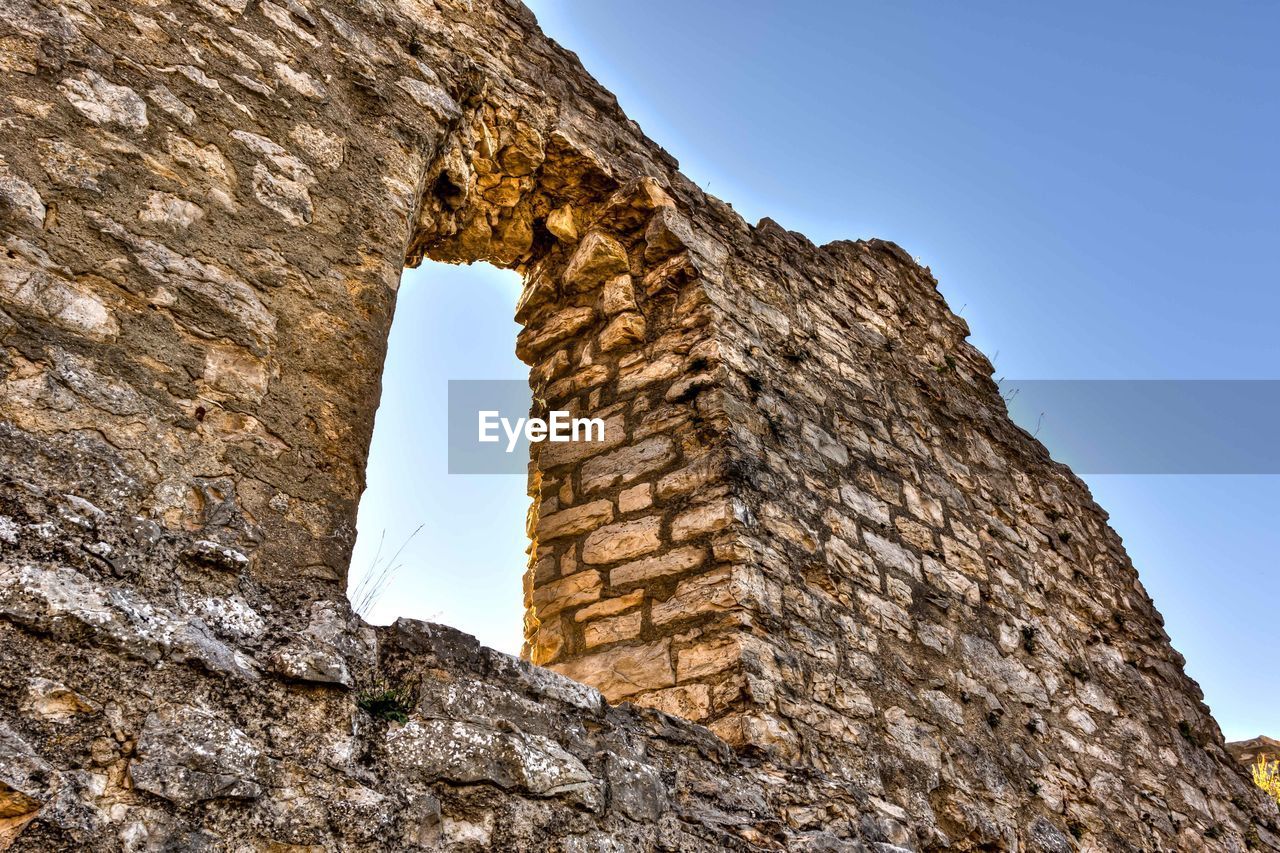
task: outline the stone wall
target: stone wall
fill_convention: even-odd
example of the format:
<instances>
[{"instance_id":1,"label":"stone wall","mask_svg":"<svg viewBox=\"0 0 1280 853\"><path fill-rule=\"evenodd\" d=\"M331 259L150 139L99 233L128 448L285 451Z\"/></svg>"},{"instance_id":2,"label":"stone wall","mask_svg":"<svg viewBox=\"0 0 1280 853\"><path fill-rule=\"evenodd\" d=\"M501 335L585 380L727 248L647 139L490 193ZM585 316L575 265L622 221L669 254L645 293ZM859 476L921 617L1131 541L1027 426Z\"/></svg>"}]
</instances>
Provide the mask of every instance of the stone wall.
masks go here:
<instances>
[{"instance_id":1,"label":"stone wall","mask_svg":"<svg viewBox=\"0 0 1280 853\"><path fill-rule=\"evenodd\" d=\"M766 221L754 227L696 187L520 5L494 0L10 0L0 20L0 519L0 850L736 849L1278 849L1275 812L1241 777L1114 534L1082 485L1009 422L985 361L924 271L896 246L878 241L817 246ZM517 353L530 364L535 404L605 418L607 445L536 445L530 472L527 656L581 683L482 649L446 629L406 622L375 631L352 617L342 592L400 269L423 258L514 267L524 276Z\"/></svg>"}]
</instances>

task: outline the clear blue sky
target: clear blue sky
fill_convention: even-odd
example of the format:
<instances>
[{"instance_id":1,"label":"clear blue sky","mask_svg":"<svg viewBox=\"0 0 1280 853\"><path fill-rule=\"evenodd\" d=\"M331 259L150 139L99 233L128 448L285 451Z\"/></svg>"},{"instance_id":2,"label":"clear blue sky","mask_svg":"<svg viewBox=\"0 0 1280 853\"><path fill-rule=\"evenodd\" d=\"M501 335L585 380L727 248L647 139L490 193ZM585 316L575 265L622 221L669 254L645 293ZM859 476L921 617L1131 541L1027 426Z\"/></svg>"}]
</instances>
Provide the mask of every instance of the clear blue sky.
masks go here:
<instances>
[{"instance_id":1,"label":"clear blue sky","mask_svg":"<svg viewBox=\"0 0 1280 853\"><path fill-rule=\"evenodd\" d=\"M1018 378L1280 378L1280 293L1273 258L1280 235L1280 51L1280 6L1270 3L937 3L580 2L531 2L545 31L576 53L650 135L678 158L687 175L755 221L767 215L817 241L876 236L894 240L932 268L953 308L963 314L1000 375ZM427 266L404 277L352 574L369 565L381 530L395 547L420 523L426 526L403 554L404 566L372 615L379 622L401 615L445 621L509 652L519 649L526 496L522 477L447 477L442 411L447 379L523 377L513 352L515 276L490 269ZM1229 739L1280 733L1277 634L1280 477L1105 476L1086 478L1115 524Z\"/></svg>"}]
</instances>

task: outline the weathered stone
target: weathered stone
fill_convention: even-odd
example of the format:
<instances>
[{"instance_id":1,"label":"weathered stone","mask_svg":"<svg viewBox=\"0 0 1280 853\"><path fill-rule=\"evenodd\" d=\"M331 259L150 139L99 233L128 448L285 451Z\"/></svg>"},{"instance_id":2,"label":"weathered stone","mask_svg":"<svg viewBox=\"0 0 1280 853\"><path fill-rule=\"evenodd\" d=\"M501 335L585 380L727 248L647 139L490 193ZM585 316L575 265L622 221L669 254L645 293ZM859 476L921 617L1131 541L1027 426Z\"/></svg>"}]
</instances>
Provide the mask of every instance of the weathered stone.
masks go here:
<instances>
[{"instance_id":1,"label":"weathered stone","mask_svg":"<svg viewBox=\"0 0 1280 853\"><path fill-rule=\"evenodd\" d=\"M90 121L100 125L115 125L138 134L149 126L145 101L129 87L115 85L93 70L87 68L78 75L64 79L59 85L59 89L74 108Z\"/></svg>"},{"instance_id":2,"label":"weathered stone","mask_svg":"<svg viewBox=\"0 0 1280 853\"><path fill-rule=\"evenodd\" d=\"M677 496L692 494L708 485L719 481L724 475L723 458L712 452L698 458L691 464L662 477L657 483L656 490L658 498L665 501Z\"/></svg>"},{"instance_id":3,"label":"weathered stone","mask_svg":"<svg viewBox=\"0 0 1280 853\"><path fill-rule=\"evenodd\" d=\"M191 662L211 671L232 674L251 680L257 677L246 658L212 636L206 625L198 619L156 607L135 591L93 582L68 568L41 570L29 565L0 576L0 617L41 632L71 639L77 636L90 636L128 656L150 662L167 658L177 662Z\"/></svg>"},{"instance_id":4,"label":"weathered stone","mask_svg":"<svg viewBox=\"0 0 1280 853\"><path fill-rule=\"evenodd\" d=\"M724 568L681 581L670 598L666 601L654 603L651 608L651 620L656 626L677 620L695 618L707 613L733 609L739 605L731 585L732 569Z\"/></svg>"},{"instance_id":5,"label":"weathered stone","mask_svg":"<svg viewBox=\"0 0 1280 853\"><path fill-rule=\"evenodd\" d=\"M618 386L619 393L629 393L654 383L669 380L678 375L682 368L683 360L677 355L667 355L659 358L619 377Z\"/></svg>"},{"instance_id":6,"label":"weathered stone","mask_svg":"<svg viewBox=\"0 0 1280 853\"><path fill-rule=\"evenodd\" d=\"M592 322L595 317L594 309L587 307L565 309L549 318L534 331L532 327L521 332L517 340L517 355L527 361L531 361L548 348L578 333Z\"/></svg>"},{"instance_id":7,"label":"weathered stone","mask_svg":"<svg viewBox=\"0 0 1280 853\"><path fill-rule=\"evenodd\" d=\"M646 336L646 323L643 316L635 312L623 312L612 318L601 333L599 339L600 348L602 352L607 352L644 343Z\"/></svg>"},{"instance_id":8,"label":"weathered stone","mask_svg":"<svg viewBox=\"0 0 1280 853\"><path fill-rule=\"evenodd\" d=\"M677 680L682 681L699 678L721 672L737 664L743 653L742 641L738 637L730 635L701 643L697 645L682 649L677 652Z\"/></svg>"},{"instance_id":9,"label":"weathered stone","mask_svg":"<svg viewBox=\"0 0 1280 853\"><path fill-rule=\"evenodd\" d=\"M737 515L731 501L727 500L721 500L699 505L677 516L672 523L672 540L679 542L704 534L723 530L735 521Z\"/></svg>"},{"instance_id":10,"label":"weathered stone","mask_svg":"<svg viewBox=\"0 0 1280 853\"><path fill-rule=\"evenodd\" d=\"M599 500L546 515L538 520L537 536L540 541L550 540L566 536L574 536L590 531L613 520L613 504L607 500Z\"/></svg>"},{"instance_id":11,"label":"weathered stone","mask_svg":"<svg viewBox=\"0 0 1280 853\"><path fill-rule=\"evenodd\" d=\"M558 659L566 646L566 639L561 621L548 616L546 621L540 621L537 631L533 634L530 642L529 659L538 666L546 666Z\"/></svg>"},{"instance_id":12,"label":"weathered stone","mask_svg":"<svg viewBox=\"0 0 1280 853\"><path fill-rule=\"evenodd\" d=\"M881 564L888 568L894 569L917 579L922 579L920 558L903 547L880 536L870 531L866 531L863 536L872 553Z\"/></svg>"},{"instance_id":13,"label":"weathered stone","mask_svg":"<svg viewBox=\"0 0 1280 853\"><path fill-rule=\"evenodd\" d=\"M612 277L627 272L628 264L625 250L617 241L608 235L593 231L585 236L570 259L562 277L566 288L572 292L583 292L593 290Z\"/></svg>"},{"instance_id":14,"label":"weathered stone","mask_svg":"<svg viewBox=\"0 0 1280 853\"><path fill-rule=\"evenodd\" d=\"M659 261L685 249L694 242L691 223L673 206L664 206L656 210L645 231L645 239L646 243L645 256L646 261L651 263Z\"/></svg>"},{"instance_id":15,"label":"weathered stone","mask_svg":"<svg viewBox=\"0 0 1280 853\"><path fill-rule=\"evenodd\" d=\"M7 255L0 255L0 300L12 307L30 312L45 320L94 340L105 340L119 333L119 324L112 311L101 297L90 290L37 265L37 261L22 255L20 243L12 242L6 247L10 250Z\"/></svg>"},{"instance_id":16,"label":"weathered stone","mask_svg":"<svg viewBox=\"0 0 1280 853\"><path fill-rule=\"evenodd\" d=\"M644 600L644 590L636 590L628 594L602 600L594 604L580 608L574 614L575 620L580 622L597 618L614 615L637 606Z\"/></svg>"},{"instance_id":17,"label":"weathered stone","mask_svg":"<svg viewBox=\"0 0 1280 853\"><path fill-rule=\"evenodd\" d=\"M134 786L185 808L213 798L253 799L262 795L269 763L262 750L247 734L208 710L190 705L166 706L148 716L138 737L137 757L129 767Z\"/></svg>"},{"instance_id":18,"label":"weathered stone","mask_svg":"<svg viewBox=\"0 0 1280 853\"><path fill-rule=\"evenodd\" d=\"M267 363L242 347L219 345L212 345L206 350L203 378L212 388L242 399L254 401L261 400L268 390Z\"/></svg>"},{"instance_id":19,"label":"weathered stone","mask_svg":"<svg viewBox=\"0 0 1280 853\"><path fill-rule=\"evenodd\" d=\"M645 646L624 646L584 656L551 666L555 671L578 680L589 674L602 694L612 703L642 691L671 686L675 681L670 654L670 639L665 639Z\"/></svg>"},{"instance_id":20,"label":"weathered stone","mask_svg":"<svg viewBox=\"0 0 1280 853\"><path fill-rule=\"evenodd\" d=\"M296 642L287 642L273 653L270 660L274 671L287 678L301 681L350 687L354 684L348 659L365 658L360 663L367 665L372 663L372 644L369 639L349 632L347 623L333 606L317 602L311 609L311 622Z\"/></svg>"},{"instance_id":21,"label":"weathered stone","mask_svg":"<svg viewBox=\"0 0 1280 853\"><path fill-rule=\"evenodd\" d=\"M635 700L645 705L685 719L694 720L706 719L712 711L710 689L707 685L694 683L648 692Z\"/></svg>"},{"instance_id":22,"label":"weathered stone","mask_svg":"<svg viewBox=\"0 0 1280 853\"><path fill-rule=\"evenodd\" d=\"M645 518L621 522L596 530L584 540L582 552L583 562L595 565L606 564L631 559L656 550L660 545L659 534L660 516L650 516Z\"/></svg>"},{"instance_id":23,"label":"weathered stone","mask_svg":"<svg viewBox=\"0 0 1280 853\"><path fill-rule=\"evenodd\" d=\"M1121 546L1085 488L1009 422L990 370L927 272L899 247L879 240L814 244L766 219L753 226L692 184L517 3L218 0L113 4L19 2L3 6L0 159L0 337L0 847L37 850L372 849L1054 849L1186 849L1280 849L1276 813L1236 770ZM525 579L525 653L624 699L702 721L708 729L633 707L608 708L600 691L493 651L450 629L402 620L375 633L349 612L342 593L400 271L426 258L520 270L517 346L540 404L606 419L606 441L535 444L530 465L531 517L545 525Z\"/></svg>"},{"instance_id":24,"label":"weathered stone","mask_svg":"<svg viewBox=\"0 0 1280 853\"><path fill-rule=\"evenodd\" d=\"M139 211L138 218L145 223L159 225L174 231L186 229L203 217L205 213L199 206L170 194L156 192L149 196L145 206Z\"/></svg>"},{"instance_id":25,"label":"weathered stone","mask_svg":"<svg viewBox=\"0 0 1280 853\"><path fill-rule=\"evenodd\" d=\"M426 782L445 781L453 784L492 783L504 789L520 791L537 796L567 796L589 807L596 806L602 794L600 783L576 758L550 739L535 734L509 733L457 721L415 719L387 736L387 751L390 762L420 775Z\"/></svg>"},{"instance_id":26,"label":"weathered stone","mask_svg":"<svg viewBox=\"0 0 1280 853\"><path fill-rule=\"evenodd\" d=\"M546 228L559 240L566 243L576 242L578 234L574 221L572 207L566 204L550 212L546 220Z\"/></svg>"},{"instance_id":27,"label":"weathered stone","mask_svg":"<svg viewBox=\"0 0 1280 853\"><path fill-rule=\"evenodd\" d=\"M94 157L84 150L61 139L42 139L38 142L41 164L51 180L58 184L96 192L100 190L99 178L107 171L107 163Z\"/></svg>"},{"instance_id":28,"label":"weathered stone","mask_svg":"<svg viewBox=\"0 0 1280 853\"><path fill-rule=\"evenodd\" d=\"M642 613L635 611L628 613L599 619L586 623L583 628L584 643L588 648L634 638L640 635L642 620Z\"/></svg>"},{"instance_id":29,"label":"weathered stone","mask_svg":"<svg viewBox=\"0 0 1280 853\"><path fill-rule=\"evenodd\" d=\"M0 722L0 841L7 849L35 817L48 800L53 798L48 790L53 768L39 756L31 745L5 723Z\"/></svg>"},{"instance_id":30,"label":"weathered stone","mask_svg":"<svg viewBox=\"0 0 1280 853\"><path fill-rule=\"evenodd\" d=\"M653 821L659 818L669 807L665 786L658 771L652 767L617 756L611 756L605 770L611 807L638 821Z\"/></svg>"},{"instance_id":31,"label":"weathered stone","mask_svg":"<svg viewBox=\"0 0 1280 853\"><path fill-rule=\"evenodd\" d=\"M631 276L626 273L613 277L605 283L603 294L603 309L606 314L612 315L627 311L637 311L637 305Z\"/></svg>"},{"instance_id":32,"label":"weathered stone","mask_svg":"<svg viewBox=\"0 0 1280 853\"><path fill-rule=\"evenodd\" d=\"M78 692L61 683L38 677L30 680L27 687L27 698L24 707L34 714L45 719L59 722L69 720L79 715L96 713L101 710L101 705Z\"/></svg>"},{"instance_id":33,"label":"weathered stone","mask_svg":"<svg viewBox=\"0 0 1280 853\"><path fill-rule=\"evenodd\" d=\"M625 448L592 458L583 464L581 470L581 486L584 492L592 492L611 487L620 483L627 484L669 464L676 456L673 442L667 436L655 436Z\"/></svg>"},{"instance_id":34,"label":"weathered stone","mask_svg":"<svg viewBox=\"0 0 1280 853\"><path fill-rule=\"evenodd\" d=\"M598 454L625 443L628 437L625 425L625 417L619 413L605 418L605 435L603 441L588 441L548 443L538 445L539 461L545 470L578 462L584 458Z\"/></svg>"},{"instance_id":35,"label":"weathered stone","mask_svg":"<svg viewBox=\"0 0 1280 853\"><path fill-rule=\"evenodd\" d=\"M612 568L609 573L610 585L616 587L638 582L647 581L685 572L702 565L706 558L705 549L697 547L685 547L669 551L661 555L642 559Z\"/></svg>"},{"instance_id":36,"label":"weathered stone","mask_svg":"<svg viewBox=\"0 0 1280 853\"><path fill-rule=\"evenodd\" d=\"M622 491L618 497L619 511L623 513L642 510L652 505L652 486L646 482Z\"/></svg>"},{"instance_id":37,"label":"weathered stone","mask_svg":"<svg viewBox=\"0 0 1280 853\"><path fill-rule=\"evenodd\" d=\"M602 586L602 579L599 572L591 570L583 570L538 588L534 593L533 604L540 619L548 618L566 608L595 601L600 597Z\"/></svg>"},{"instance_id":38,"label":"weathered stone","mask_svg":"<svg viewBox=\"0 0 1280 853\"><path fill-rule=\"evenodd\" d=\"M28 182L9 173L2 160L0 160L0 213L12 215L36 228L43 227L47 211L44 201L37 190Z\"/></svg>"}]
</instances>

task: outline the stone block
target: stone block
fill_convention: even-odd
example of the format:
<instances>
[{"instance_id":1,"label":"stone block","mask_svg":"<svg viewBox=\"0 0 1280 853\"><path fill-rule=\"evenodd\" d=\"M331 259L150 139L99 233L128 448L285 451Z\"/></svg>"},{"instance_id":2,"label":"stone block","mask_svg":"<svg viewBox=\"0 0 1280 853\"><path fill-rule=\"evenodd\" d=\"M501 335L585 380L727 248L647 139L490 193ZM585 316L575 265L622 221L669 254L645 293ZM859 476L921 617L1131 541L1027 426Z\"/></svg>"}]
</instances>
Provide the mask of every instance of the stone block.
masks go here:
<instances>
[{"instance_id":1,"label":"stone block","mask_svg":"<svg viewBox=\"0 0 1280 853\"><path fill-rule=\"evenodd\" d=\"M640 634L642 623L642 614L639 610L586 623L583 628L584 644L589 648L635 638Z\"/></svg>"},{"instance_id":2,"label":"stone block","mask_svg":"<svg viewBox=\"0 0 1280 853\"><path fill-rule=\"evenodd\" d=\"M705 719L711 711L711 690L706 684L693 683L644 693L633 700L637 703L689 720L698 721Z\"/></svg>"},{"instance_id":3,"label":"stone block","mask_svg":"<svg viewBox=\"0 0 1280 853\"><path fill-rule=\"evenodd\" d=\"M610 352L615 350L638 345L644 343L646 336L646 321L642 315L633 311L627 311L618 314L611 319L599 336L599 344L601 352Z\"/></svg>"},{"instance_id":4,"label":"stone block","mask_svg":"<svg viewBox=\"0 0 1280 853\"><path fill-rule=\"evenodd\" d=\"M651 620L654 625L662 625L677 620L695 618L706 613L732 609L739 606L732 587L732 570L726 567L681 581L672 596L666 601L652 603L651 608Z\"/></svg>"},{"instance_id":5,"label":"stone block","mask_svg":"<svg viewBox=\"0 0 1280 853\"><path fill-rule=\"evenodd\" d=\"M620 484L627 484L665 466L676 458L674 442L666 436L654 436L619 450L592 458L582 465L580 477L581 488L586 494Z\"/></svg>"},{"instance_id":6,"label":"stone block","mask_svg":"<svg viewBox=\"0 0 1280 853\"><path fill-rule=\"evenodd\" d=\"M545 619L567 608L592 602L600 598L602 587L602 580L599 571L583 570L540 587L534 590L532 603L540 619Z\"/></svg>"},{"instance_id":7,"label":"stone block","mask_svg":"<svg viewBox=\"0 0 1280 853\"><path fill-rule=\"evenodd\" d=\"M678 543L703 534L716 532L724 529L735 521L734 507L729 499L722 499L713 502L696 506L680 514L673 520L671 528L672 539Z\"/></svg>"},{"instance_id":8,"label":"stone block","mask_svg":"<svg viewBox=\"0 0 1280 853\"><path fill-rule=\"evenodd\" d=\"M660 516L650 516L641 519L616 523L597 530L590 534L583 543L582 558L586 564L600 565L632 559L657 550L661 545L659 531L661 520Z\"/></svg>"},{"instance_id":9,"label":"stone block","mask_svg":"<svg viewBox=\"0 0 1280 853\"><path fill-rule=\"evenodd\" d=\"M638 606L644 599L644 592L641 588L627 594L611 598L607 598L577 610L574 615L575 620L580 622L613 615Z\"/></svg>"},{"instance_id":10,"label":"stone block","mask_svg":"<svg viewBox=\"0 0 1280 853\"><path fill-rule=\"evenodd\" d=\"M652 505L652 485L648 483L641 484L624 490L618 496L618 507L620 512L626 513L645 509Z\"/></svg>"},{"instance_id":11,"label":"stone block","mask_svg":"<svg viewBox=\"0 0 1280 853\"><path fill-rule=\"evenodd\" d=\"M637 305L631 275L621 274L610 279L605 285L603 293L603 309L606 314L613 315L628 311L637 311Z\"/></svg>"},{"instance_id":12,"label":"stone block","mask_svg":"<svg viewBox=\"0 0 1280 853\"><path fill-rule=\"evenodd\" d=\"M685 547L672 550L663 554L638 560L614 567L609 573L610 586L618 587L640 582L644 582L689 571L703 564L706 559L706 549L699 547Z\"/></svg>"},{"instance_id":13,"label":"stone block","mask_svg":"<svg viewBox=\"0 0 1280 853\"><path fill-rule=\"evenodd\" d=\"M590 232L583 239L572 256L563 274L565 288L571 292L584 292L598 287L610 278L627 272L628 266L626 251L616 239L599 232Z\"/></svg>"},{"instance_id":14,"label":"stone block","mask_svg":"<svg viewBox=\"0 0 1280 853\"><path fill-rule=\"evenodd\" d=\"M670 655L670 638L639 646L623 646L592 654L583 655L573 659L552 665L552 669L575 680L593 684L609 701L614 703L640 692L671 686L676 682Z\"/></svg>"},{"instance_id":15,"label":"stone block","mask_svg":"<svg viewBox=\"0 0 1280 853\"><path fill-rule=\"evenodd\" d=\"M537 537L539 541L547 541L562 537L579 535L612 521L614 513L612 503L607 500L600 500L552 513L540 518L537 527Z\"/></svg>"}]
</instances>

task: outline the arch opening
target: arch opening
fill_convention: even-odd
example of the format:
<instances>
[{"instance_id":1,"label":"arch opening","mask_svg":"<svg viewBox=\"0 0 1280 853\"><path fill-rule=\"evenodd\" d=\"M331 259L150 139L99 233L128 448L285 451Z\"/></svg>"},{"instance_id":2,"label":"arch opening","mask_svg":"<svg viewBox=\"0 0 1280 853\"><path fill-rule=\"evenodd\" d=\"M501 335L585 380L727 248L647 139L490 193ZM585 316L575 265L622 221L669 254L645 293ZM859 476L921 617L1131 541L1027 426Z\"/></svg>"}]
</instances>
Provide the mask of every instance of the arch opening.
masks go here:
<instances>
[{"instance_id":1,"label":"arch opening","mask_svg":"<svg viewBox=\"0 0 1280 853\"><path fill-rule=\"evenodd\" d=\"M401 617L444 623L474 635L487 645L513 655L520 651L523 608L520 580L529 546L524 523L529 503L523 477L449 475L447 468L447 381L453 379L486 378L524 380L528 370L514 357L513 342L519 327L510 318L522 284L517 274L482 263L464 267L428 261L403 275L382 374L383 395L375 420L348 581L348 595L355 610L369 623L386 624Z\"/></svg>"},{"instance_id":2,"label":"arch opening","mask_svg":"<svg viewBox=\"0 0 1280 853\"><path fill-rule=\"evenodd\" d=\"M413 268L425 260L467 265L482 262L517 273L522 281L515 304L515 356L528 367L531 418L546 418L552 411L603 422L603 441L530 444L527 489L528 562L523 581L523 657L597 687L612 701L631 699L698 720L721 711L740 693L734 668L742 625L737 602L721 599L741 553L725 547L736 536L726 472L727 421L722 395L702 392L715 386L720 353L712 332L714 308L701 277L707 249L669 187L651 176L619 178L561 124L536 128L508 110L482 102L470 107L421 174L418 204L404 262ZM681 648L715 651L715 671L692 671L681 685L676 670ZM367 541L356 559L377 559L378 523L372 514L361 522ZM715 711L708 681L725 682ZM508 538L503 519L488 523L497 538ZM396 554L394 536L381 547ZM703 607L706 590L713 590L711 606Z\"/></svg>"}]
</instances>

